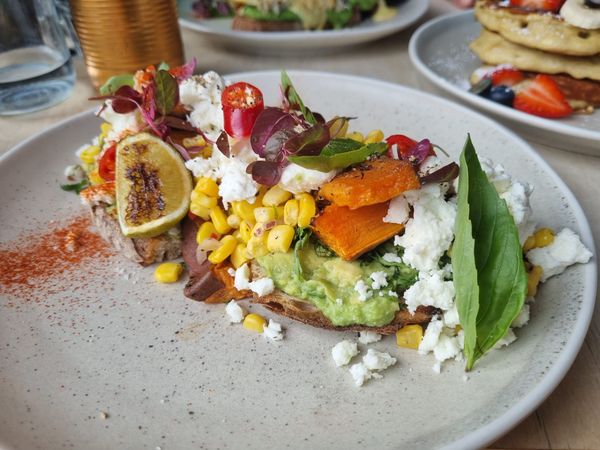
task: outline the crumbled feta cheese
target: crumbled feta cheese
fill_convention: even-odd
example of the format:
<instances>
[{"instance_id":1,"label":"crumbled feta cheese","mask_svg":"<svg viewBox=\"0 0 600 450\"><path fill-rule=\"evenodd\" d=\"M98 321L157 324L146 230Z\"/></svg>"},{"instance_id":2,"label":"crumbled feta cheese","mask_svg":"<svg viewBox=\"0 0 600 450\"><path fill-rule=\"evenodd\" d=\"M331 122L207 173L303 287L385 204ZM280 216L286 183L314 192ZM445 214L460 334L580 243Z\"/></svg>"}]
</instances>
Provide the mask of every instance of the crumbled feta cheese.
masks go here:
<instances>
[{"instance_id":1,"label":"crumbled feta cheese","mask_svg":"<svg viewBox=\"0 0 600 450\"><path fill-rule=\"evenodd\" d=\"M360 333L359 331L359 336L358 341L361 343L366 345L372 343L380 341L382 339L382 335L375 332L369 331L361 331Z\"/></svg>"},{"instance_id":2,"label":"crumbled feta cheese","mask_svg":"<svg viewBox=\"0 0 600 450\"><path fill-rule=\"evenodd\" d=\"M363 363L358 363L351 366L349 370L353 378L355 383L357 387L363 386L364 382L372 378L373 374Z\"/></svg>"},{"instance_id":3,"label":"crumbled feta cheese","mask_svg":"<svg viewBox=\"0 0 600 450\"><path fill-rule=\"evenodd\" d=\"M534 265L540 266L543 271L541 279L542 282L555 275L562 273L567 267L576 263L587 263L592 256L592 254L582 243L578 235L570 229L566 228L557 233L552 244L545 247L532 249L527 254L527 259Z\"/></svg>"},{"instance_id":4,"label":"crumbled feta cheese","mask_svg":"<svg viewBox=\"0 0 600 450\"><path fill-rule=\"evenodd\" d=\"M231 300L226 306L225 310L229 320L232 323L238 323L242 322L245 316L245 311L239 305L235 300Z\"/></svg>"},{"instance_id":5,"label":"crumbled feta cheese","mask_svg":"<svg viewBox=\"0 0 600 450\"><path fill-rule=\"evenodd\" d=\"M383 218L383 222L390 223L403 224L409 219L410 209L409 205L406 198L402 195L396 197L391 200L388 208L387 215Z\"/></svg>"},{"instance_id":6,"label":"crumbled feta cheese","mask_svg":"<svg viewBox=\"0 0 600 450\"><path fill-rule=\"evenodd\" d=\"M268 326L263 327L263 336L270 339L274 341L278 341L282 340L284 336L281 325L273 320L269 320Z\"/></svg>"},{"instance_id":7,"label":"crumbled feta cheese","mask_svg":"<svg viewBox=\"0 0 600 450\"><path fill-rule=\"evenodd\" d=\"M137 108L131 112L123 114L115 112L112 107L112 100L108 100L104 103L106 105L100 114L100 117L111 125L111 129L106 136L106 141L111 142L118 141L126 131L132 134L139 132L138 131L143 127L145 123L140 113Z\"/></svg>"},{"instance_id":8,"label":"crumbled feta cheese","mask_svg":"<svg viewBox=\"0 0 600 450\"><path fill-rule=\"evenodd\" d=\"M358 297L360 301L365 301L372 296L372 292L368 289L368 287L364 281L362 280L358 280L354 286L354 290L358 293Z\"/></svg>"},{"instance_id":9,"label":"crumbled feta cheese","mask_svg":"<svg viewBox=\"0 0 600 450\"><path fill-rule=\"evenodd\" d=\"M281 188L290 192L297 194L304 192L309 192L317 189L323 184L330 181L337 173L337 171L323 172L305 168L293 163L286 166L282 173L279 185Z\"/></svg>"},{"instance_id":10,"label":"crumbled feta cheese","mask_svg":"<svg viewBox=\"0 0 600 450\"><path fill-rule=\"evenodd\" d=\"M235 289L240 290L244 290L249 289L250 277L250 269L247 263L245 263L236 270L234 278L234 285Z\"/></svg>"},{"instance_id":11,"label":"crumbled feta cheese","mask_svg":"<svg viewBox=\"0 0 600 450\"><path fill-rule=\"evenodd\" d=\"M426 329L418 350L420 354L426 354L433 350L438 342L441 333L443 328L443 323L439 316L435 316L428 325Z\"/></svg>"},{"instance_id":12,"label":"crumbled feta cheese","mask_svg":"<svg viewBox=\"0 0 600 450\"><path fill-rule=\"evenodd\" d=\"M384 261L392 263L401 263L402 261L401 257L393 253L385 253L382 258L383 258Z\"/></svg>"},{"instance_id":13,"label":"crumbled feta cheese","mask_svg":"<svg viewBox=\"0 0 600 450\"><path fill-rule=\"evenodd\" d=\"M351 359L359 353L358 348L356 343L348 340L345 340L340 342L333 347L331 351L335 364L339 367L346 365L351 361Z\"/></svg>"},{"instance_id":14,"label":"crumbled feta cheese","mask_svg":"<svg viewBox=\"0 0 600 450\"><path fill-rule=\"evenodd\" d=\"M450 328L454 328L460 324L458 311L455 303L448 310L444 311L443 318L443 322L446 327Z\"/></svg>"},{"instance_id":15,"label":"crumbled feta cheese","mask_svg":"<svg viewBox=\"0 0 600 450\"><path fill-rule=\"evenodd\" d=\"M417 281L405 291L404 297L409 312L413 313L419 305L432 306L445 310L449 310L453 306L455 293L454 285L452 281L445 281L441 271L433 271L431 272L421 272Z\"/></svg>"},{"instance_id":16,"label":"crumbled feta cheese","mask_svg":"<svg viewBox=\"0 0 600 450\"><path fill-rule=\"evenodd\" d=\"M432 369L436 374L440 374L441 372L441 362L437 361L436 362L432 367Z\"/></svg>"},{"instance_id":17,"label":"crumbled feta cheese","mask_svg":"<svg viewBox=\"0 0 600 450\"><path fill-rule=\"evenodd\" d=\"M227 273L232 277L235 277L235 272L236 272L234 268L231 267L227 269Z\"/></svg>"},{"instance_id":18,"label":"crumbled feta cheese","mask_svg":"<svg viewBox=\"0 0 600 450\"><path fill-rule=\"evenodd\" d=\"M461 350L458 340L457 336L449 336L443 333L439 337L438 343L436 345L433 350L434 355L437 361L442 362L448 359L454 358L460 354Z\"/></svg>"},{"instance_id":19,"label":"crumbled feta cheese","mask_svg":"<svg viewBox=\"0 0 600 450\"><path fill-rule=\"evenodd\" d=\"M390 290L387 293L389 296L398 298L399 296L397 292Z\"/></svg>"},{"instance_id":20,"label":"crumbled feta cheese","mask_svg":"<svg viewBox=\"0 0 600 450\"><path fill-rule=\"evenodd\" d=\"M65 168L64 174L66 179L70 182L79 182L85 179L87 175L83 169L80 165L70 165Z\"/></svg>"},{"instance_id":21,"label":"crumbled feta cheese","mask_svg":"<svg viewBox=\"0 0 600 450\"><path fill-rule=\"evenodd\" d=\"M413 217L406 223L404 235L394 237L394 244L404 248L403 261L420 271L427 271L437 269L439 259L449 247L454 237L453 231L457 208L455 203L445 201L444 197L445 191L440 184L429 184L418 190L404 192L404 196L413 207Z\"/></svg>"},{"instance_id":22,"label":"crumbled feta cheese","mask_svg":"<svg viewBox=\"0 0 600 450\"><path fill-rule=\"evenodd\" d=\"M499 349L502 347L507 346L516 340L517 338L514 332L511 328L509 328L504 336L495 344L493 348L495 349Z\"/></svg>"},{"instance_id":23,"label":"crumbled feta cheese","mask_svg":"<svg viewBox=\"0 0 600 450\"><path fill-rule=\"evenodd\" d=\"M528 323L530 318L530 307L528 304L524 304L521 310L518 315L513 321L511 325L512 328L518 328L522 327Z\"/></svg>"},{"instance_id":24,"label":"crumbled feta cheese","mask_svg":"<svg viewBox=\"0 0 600 450\"><path fill-rule=\"evenodd\" d=\"M258 190L258 184L253 180L251 175L246 173L246 168L251 162L256 161L258 157L247 144L241 147L229 157L222 154L218 149L214 148L210 158L197 157L185 162L186 167L192 172L195 177L206 177L216 180L221 180L219 187L219 194L226 210L230 202L246 200L253 204Z\"/></svg>"},{"instance_id":25,"label":"crumbled feta cheese","mask_svg":"<svg viewBox=\"0 0 600 450\"><path fill-rule=\"evenodd\" d=\"M211 71L201 75L193 76L183 81L179 86L179 94L181 103L192 111L188 114L188 121L194 126L204 132L211 141L215 141L224 128L224 124L221 100L222 91L225 85L224 80L215 72Z\"/></svg>"},{"instance_id":26,"label":"crumbled feta cheese","mask_svg":"<svg viewBox=\"0 0 600 450\"><path fill-rule=\"evenodd\" d=\"M267 295L273 292L275 288L273 280L269 278L265 277L266 278L260 278L249 283L248 288L258 295L263 296Z\"/></svg>"},{"instance_id":27,"label":"crumbled feta cheese","mask_svg":"<svg viewBox=\"0 0 600 450\"><path fill-rule=\"evenodd\" d=\"M363 358L363 363L368 370L375 371L380 371L384 370L393 365L398 361L393 357L387 353L377 351L369 347L367 354Z\"/></svg>"},{"instance_id":28,"label":"crumbled feta cheese","mask_svg":"<svg viewBox=\"0 0 600 450\"><path fill-rule=\"evenodd\" d=\"M441 159L436 156L429 156L420 164L419 169L419 175L422 176L426 175L434 171L439 168L442 164Z\"/></svg>"},{"instance_id":29,"label":"crumbled feta cheese","mask_svg":"<svg viewBox=\"0 0 600 450\"><path fill-rule=\"evenodd\" d=\"M383 271L376 271L378 272L373 272L369 277L373 280L372 285L372 289L377 290L388 285L387 278L387 274Z\"/></svg>"}]
</instances>

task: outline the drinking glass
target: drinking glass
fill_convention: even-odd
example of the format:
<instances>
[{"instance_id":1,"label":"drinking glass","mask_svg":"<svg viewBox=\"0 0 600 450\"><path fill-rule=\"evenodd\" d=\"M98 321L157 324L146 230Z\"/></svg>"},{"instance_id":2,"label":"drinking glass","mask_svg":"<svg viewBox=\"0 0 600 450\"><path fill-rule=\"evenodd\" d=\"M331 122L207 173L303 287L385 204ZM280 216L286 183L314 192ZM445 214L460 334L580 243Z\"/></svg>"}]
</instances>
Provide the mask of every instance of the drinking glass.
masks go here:
<instances>
[{"instance_id":1,"label":"drinking glass","mask_svg":"<svg viewBox=\"0 0 600 450\"><path fill-rule=\"evenodd\" d=\"M72 90L75 80L75 75L66 39L57 12L55 4L52 0L0 0L0 115L14 115L33 111L49 107L66 99Z\"/></svg>"}]
</instances>

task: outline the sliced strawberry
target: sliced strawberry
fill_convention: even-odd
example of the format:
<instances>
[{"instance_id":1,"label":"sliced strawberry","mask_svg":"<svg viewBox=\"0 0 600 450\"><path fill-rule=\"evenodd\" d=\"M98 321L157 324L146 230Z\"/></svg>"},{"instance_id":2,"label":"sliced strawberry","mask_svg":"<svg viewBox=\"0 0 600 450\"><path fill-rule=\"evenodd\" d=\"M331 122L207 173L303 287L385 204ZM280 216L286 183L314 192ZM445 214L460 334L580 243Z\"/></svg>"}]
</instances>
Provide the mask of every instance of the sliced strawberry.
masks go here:
<instances>
[{"instance_id":1,"label":"sliced strawberry","mask_svg":"<svg viewBox=\"0 0 600 450\"><path fill-rule=\"evenodd\" d=\"M542 11L546 11L556 13L559 11L565 1L566 0L510 0L510 5L530 10Z\"/></svg>"},{"instance_id":2,"label":"sliced strawberry","mask_svg":"<svg viewBox=\"0 0 600 450\"><path fill-rule=\"evenodd\" d=\"M570 115L573 111L555 81L547 75L540 74L535 77L528 86L516 94L513 105L515 109L531 114L543 117L552 118L558 118Z\"/></svg>"},{"instance_id":3,"label":"sliced strawberry","mask_svg":"<svg viewBox=\"0 0 600 450\"><path fill-rule=\"evenodd\" d=\"M491 74L492 85L496 86L498 85L513 86L518 83L525 79L524 73L517 69L509 67L504 67L496 70Z\"/></svg>"}]
</instances>

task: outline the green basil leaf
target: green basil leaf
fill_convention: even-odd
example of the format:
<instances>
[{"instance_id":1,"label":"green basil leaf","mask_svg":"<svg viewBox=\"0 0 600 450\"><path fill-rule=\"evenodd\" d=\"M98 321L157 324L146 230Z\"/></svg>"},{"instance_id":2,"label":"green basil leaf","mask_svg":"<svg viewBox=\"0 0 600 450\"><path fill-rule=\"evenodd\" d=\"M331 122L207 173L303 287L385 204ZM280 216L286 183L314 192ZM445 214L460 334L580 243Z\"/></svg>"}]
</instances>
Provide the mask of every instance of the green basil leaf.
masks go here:
<instances>
[{"instance_id":1,"label":"green basil leaf","mask_svg":"<svg viewBox=\"0 0 600 450\"><path fill-rule=\"evenodd\" d=\"M307 227L302 228L298 227L295 233L294 256L295 260L294 271L296 275L301 278L303 277L303 270L302 265L300 259L300 253L303 248L307 243L312 233L311 228Z\"/></svg>"},{"instance_id":2,"label":"green basil leaf","mask_svg":"<svg viewBox=\"0 0 600 450\"><path fill-rule=\"evenodd\" d=\"M160 114L165 115L169 114L173 110L177 103L179 98L178 89L178 84L175 78L166 70L159 70L156 74L155 80L156 84L155 99L157 108Z\"/></svg>"},{"instance_id":3,"label":"green basil leaf","mask_svg":"<svg viewBox=\"0 0 600 450\"><path fill-rule=\"evenodd\" d=\"M467 361L466 369L470 370L476 362L502 338L522 308L526 295L527 279L517 227L505 201L501 199L483 171L469 135L465 144L460 160L460 174L458 192L458 209L455 227L455 239L452 250L452 260L457 307L465 338L464 350Z\"/></svg>"},{"instance_id":4,"label":"green basil leaf","mask_svg":"<svg viewBox=\"0 0 600 450\"><path fill-rule=\"evenodd\" d=\"M117 91L121 86L127 86L134 87L134 78L132 74L120 74L122 75L111 76L99 89L99 93L102 95L108 95L112 94Z\"/></svg>"},{"instance_id":5,"label":"green basil leaf","mask_svg":"<svg viewBox=\"0 0 600 450\"><path fill-rule=\"evenodd\" d=\"M326 172L336 169L341 169L363 162L369 157L375 154L381 154L387 151L387 144L381 143L362 144L356 141L348 139L334 139L316 156L288 156L289 161L305 168Z\"/></svg>"},{"instance_id":6,"label":"green basil leaf","mask_svg":"<svg viewBox=\"0 0 600 450\"><path fill-rule=\"evenodd\" d=\"M79 194L81 191L89 186L89 183L87 179L85 179L81 181L76 183L68 184L61 184L60 186L62 190L69 192L73 192L77 194Z\"/></svg>"},{"instance_id":7,"label":"green basil leaf","mask_svg":"<svg viewBox=\"0 0 600 450\"><path fill-rule=\"evenodd\" d=\"M281 73L281 88L284 95L290 104L290 108L295 110L299 110L302 114L307 122L313 125L317 125L317 120L313 114L304 104L302 100L297 92L294 87L286 71L284 69Z\"/></svg>"}]
</instances>

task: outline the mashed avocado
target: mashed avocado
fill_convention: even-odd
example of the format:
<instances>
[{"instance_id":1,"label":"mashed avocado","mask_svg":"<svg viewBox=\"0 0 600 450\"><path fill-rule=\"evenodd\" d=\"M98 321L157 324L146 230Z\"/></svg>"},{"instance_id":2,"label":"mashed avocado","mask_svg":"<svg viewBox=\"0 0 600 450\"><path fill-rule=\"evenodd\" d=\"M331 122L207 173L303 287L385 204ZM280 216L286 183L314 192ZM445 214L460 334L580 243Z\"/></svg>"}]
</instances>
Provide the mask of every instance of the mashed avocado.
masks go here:
<instances>
[{"instance_id":1,"label":"mashed avocado","mask_svg":"<svg viewBox=\"0 0 600 450\"><path fill-rule=\"evenodd\" d=\"M273 253L257 258L257 261L274 283L276 287L289 295L306 300L313 304L336 326L359 324L370 326L382 326L392 321L396 313L400 308L399 298L392 292L401 292L409 287L416 279L416 272L402 264L384 265L379 258L371 258L367 261L345 261L338 257L318 256L312 243L307 243L299 254L299 259L303 269L301 275L295 268L296 259L293 250L286 253ZM369 276L375 272L385 272L388 285L378 290L371 289L373 281ZM360 279L370 288L371 296L365 301L361 301L355 286Z\"/></svg>"}]
</instances>

